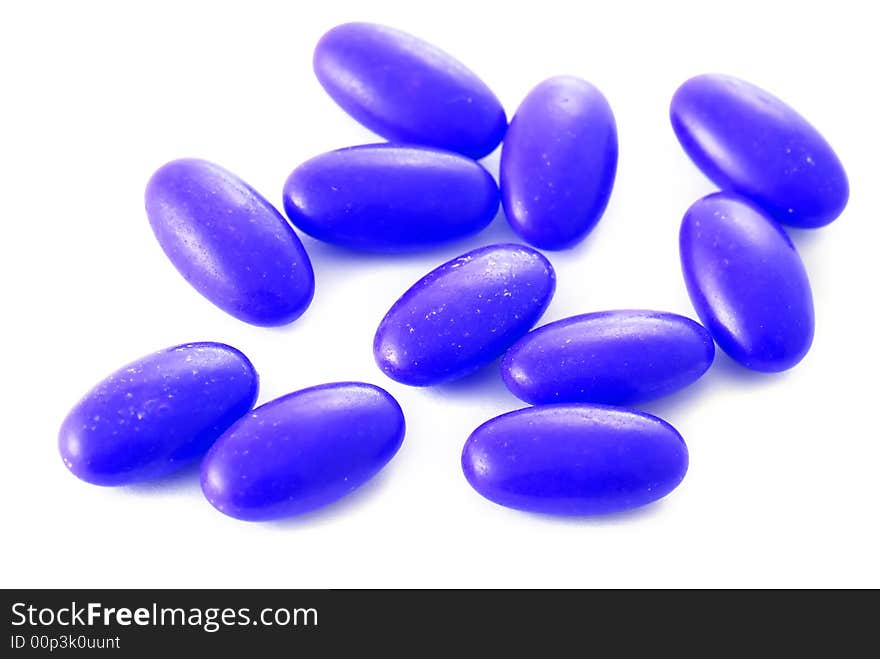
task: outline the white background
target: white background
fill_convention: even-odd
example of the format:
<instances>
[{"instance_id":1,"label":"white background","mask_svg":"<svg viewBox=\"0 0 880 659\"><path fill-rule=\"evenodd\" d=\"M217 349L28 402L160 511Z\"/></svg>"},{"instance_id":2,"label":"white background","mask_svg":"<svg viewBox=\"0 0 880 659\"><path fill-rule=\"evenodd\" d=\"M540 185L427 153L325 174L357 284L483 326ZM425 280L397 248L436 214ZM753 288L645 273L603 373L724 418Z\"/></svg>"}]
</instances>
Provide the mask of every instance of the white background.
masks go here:
<instances>
[{"instance_id":1,"label":"white background","mask_svg":"<svg viewBox=\"0 0 880 659\"><path fill-rule=\"evenodd\" d=\"M682 2L638 3L587 2L153 2L4 2L0 11L0 265L2 269L1 586L146 587L879 586L878 281L880 231L876 22L868 3ZM608 308L653 308L693 315L678 266L677 236L680 217L692 201L713 189L681 152L668 123L668 101L679 83L700 72L727 72L760 84L800 110L830 140L851 176L851 202L837 223L813 232L793 232L813 283L818 325L812 351L795 370L777 376L748 373L722 355L698 386L644 407L679 428L691 450L691 470L680 488L663 501L634 513L593 520L547 518L500 508L472 492L459 470L460 450L470 431L490 417L523 406L501 385L497 364L458 384L419 390L388 380L372 362L371 338L384 312L410 284L437 264L479 245L515 239L501 215L483 234L424 254L392 258L354 255L304 238L318 278L315 302L301 320L279 330L251 327L223 314L190 288L167 261L152 235L143 210L143 187L153 171L171 158L204 157L235 171L280 207L282 182L298 163L325 150L376 140L327 98L311 72L312 49L324 30L348 20L373 20L405 29L453 53L486 80L511 114L530 87L562 72L587 78L605 92L616 114L620 139L620 167L609 209L594 232L574 250L548 254L558 271L558 290L544 320ZM69 475L57 454L56 433L65 413L89 387L124 363L166 346L194 340L224 340L248 353L262 376L261 402L304 386L357 378L384 386L403 404L409 429L400 453L375 481L336 505L291 521L253 525L222 516L202 498L195 469L160 483L115 489L93 487ZM484 161L497 174L497 152Z\"/></svg>"}]
</instances>

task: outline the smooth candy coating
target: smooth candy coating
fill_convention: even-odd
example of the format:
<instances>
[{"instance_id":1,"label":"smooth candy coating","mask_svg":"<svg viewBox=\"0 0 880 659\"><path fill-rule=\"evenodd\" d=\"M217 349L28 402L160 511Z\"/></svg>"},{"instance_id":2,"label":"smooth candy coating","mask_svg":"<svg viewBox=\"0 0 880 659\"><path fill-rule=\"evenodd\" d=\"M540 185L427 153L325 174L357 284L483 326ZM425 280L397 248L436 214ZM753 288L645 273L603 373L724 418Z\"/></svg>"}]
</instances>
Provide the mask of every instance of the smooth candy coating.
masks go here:
<instances>
[{"instance_id":1,"label":"smooth candy coating","mask_svg":"<svg viewBox=\"0 0 880 659\"><path fill-rule=\"evenodd\" d=\"M73 474L85 481L98 485L120 485L162 477L199 459L223 432L253 407L258 391L258 376L249 360L235 348L219 343L192 343L169 348L144 357L118 370L91 389L68 414L60 429L58 444L63 461Z\"/></svg>"},{"instance_id":2,"label":"smooth candy coating","mask_svg":"<svg viewBox=\"0 0 880 659\"><path fill-rule=\"evenodd\" d=\"M587 402L619 405L645 401L669 394L694 382L708 370L714 359L714 342L705 328L688 318L672 313L637 310L619 310L585 314L556 321L532 331L511 347L504 356L501 368L505 384L514 395L531 404L570 402Z\"/></svg>"},{"instance_id":3,"label":"smooth candy coating","mask_svg":"<svg viewBox=\"0 0 880 659\"><path fill-rule=\"evenodd\" d=\"M320 155L299 166L289 177L284 187L284 207L291 222L301 230L318 239L356 249L381 252L397 252L417 249L474 233L486 227L496 214L499 204L499 191L492 176L475 161L447 151L388 144L379 144L345 148Z\"/></svg>"},{"instance_id":4,"label":"smooth candy coating","mask_svg":"<svg viewBox=\"0 0 880 659\"><path fill-rule=\"evenodd\" d=\"M283 216L257 192L233 174L214 164L198 159L183 159L168 163L154 174L146 188L146 208L151 226L163 250L184 278L211 302L236 318L255 325L272 326L287 324L300 316L310 304L314 290L314 278L311 263L298 237Z\"/></svg>"},{"instance_id":5,"label":"smooth candy coating","mask_svg":"<svg viewBox=\"0 0 880 659\"><path fill-rule=\"evenodd\" d=\"M348 494L374 476L398 451L405 433L404 416L396 400L383 389L366 383L344 382L321 385L292 393L262 405L239 421L216 442L202 463L201 484L205 496L219 511L242 520L259 521L289 517L324 506Z\"/></svg>"},{"instance_id":6,"label":"smooth candy coating","mask_svg":"<svg viewBox=\"0 0 880 659\"><path fill-rule=\"evenodd\" d=\"M604 212L611 194L617 168L618 148L615 118L607 101L598 89L588 82L571 76L558 76L542 82L529 93L518 109L505 136L500 165L501 194L505 213L513 229L528 242L542 249L564 249L580 241L592 230Z\"/></svg>"},{"instance_id":7,"label":"smooth candy coating","mask_svg":"<svg viewBox=\"0 0 880 659\"><path fill-rule=\"evenodd\" d=\"M839 216L848 201L849 191L847 176L837 156L821 134L792 108L767 92L747 82L726 75L708 74L691 78L679 88L672 99L670 113L673 128L684 149L697 166L723 190L736 192L751 199L779 222L802 228L822 227Z\"/></svg>"},{"instance_id":8,"label":"smooth candy coating","mask_svg":"<svg viewBox=\"0 0 880 659\"><path fill-rule=\"evenodd\" d=\"M688 292L699 317L722 349L736 361L753 370L771 372L786 370L797 364L806 354L812 342L814 330L814 314L811 289L803 264L794 246L782 228L747 200L732 193L714 193L695 202L685 214L680 231L680 249L683 272Z\"/></svg>"},{"instance_id":9,"label":"smooth candy coating","mask_svg":"<svg viewBox=\"0 0 880 659\"><path fill-rule=\"evenodd\" d=\"M496 96L475 74L445 52L407 33L380 25L367 23L348 23L333 28L322 37L315 49L313 64L317 78L330 96L350 115L372 131L392 141L426 145L455 151L476 159L491 153L500 142L507 126L504 110Z\"/></svg>"},{"instance_id":10,"label":"smooth candy coating","mask_svg":"<svg viewBox=\"0 0 880 659\"><path fill-rule=\"evenodd\" d=\"M538 513L585 516L620 512L641 506L662 498L674 489L684 477L688 466L688 451L679 433L665 421L651 415L614 407L580 404L556 404L523 409L501 415L479 426L466 441L462 456L462 466L466 479L477 492L494 502L507 507Z\"/></svg>"},{"instance_id":11,"label":"smooth candy coating","mask_svg":"<svg viewBox=\"0 0 880 659\"><path fill-rule=\"evenodd\" d=\"M479 248L441 265L413 285L392 307L381 322L374 339L374 354L377 364L392 379L414 386L428 386L464 377L498 357L537 322L551 300L555 287L555 274L551 265L541 254L523 245L501 244Z\"/></svg>"}]
</instances>

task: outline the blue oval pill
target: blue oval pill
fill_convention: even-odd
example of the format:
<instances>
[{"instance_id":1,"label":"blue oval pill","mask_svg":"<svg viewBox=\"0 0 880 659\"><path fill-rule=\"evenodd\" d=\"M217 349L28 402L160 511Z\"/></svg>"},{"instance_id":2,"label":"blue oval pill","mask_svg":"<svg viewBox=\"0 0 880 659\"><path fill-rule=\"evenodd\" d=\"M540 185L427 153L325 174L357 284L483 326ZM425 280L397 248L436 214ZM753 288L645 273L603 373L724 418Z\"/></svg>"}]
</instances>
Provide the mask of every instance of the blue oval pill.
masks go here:
<instances>
[{"instance_id":1,"label":"blue oval pill","mask_svg":"<svg viewBox=\"0 0 880 659\"><path fill-rule=\"evenodd\" d=\"M377 363L388 376L404 384L426 386L461 378L494 360L537 322L551 300L555 287L555 274L551 265L541 254L523 245L501 244L479 248L441 265L413 285L392 307L380 323L374 341L374 355Z\"/></svg>"},{"instance_id":2,"label":"blue oval pill","mask_svg":"<svg viewBox=\"0 0 880 659\"><path fill-rule=\"evenodd\" d=\"M767 92L749 83L730 76L709 74L695 77L682 84L672 99L670 113L673 128L684 149L697 166L722 189L736 192L753 200L776 220L796 227L811 228L826 225L840 215L848 200L849 190L847 177L839 159L820 133L792 108Z\"/></svg>"},{"instance_id":3,"label":"blue oval pill","mask_svg":"<svg viewBox=\"0 0 880 659\"><path fill-rule=\"evenodd\" d=\"M505 213L513 229L528 242L542 249L560 249L572 246L585 237L596 224L607 206L615 177L618 155L616 123L608 102L598 89L588 82L571 76L558 76L542 82L529 93L518 109L505 136L500 165L501 192Z\"/></svg>"},{"instance_id":4,"label":"blue oval pill","mask_svg":"<svg viewBox=\"0 0 880 659\"><path fill-rule=\"evenodd\" d=\"M189 464L201 457L222 433L253 406L258 392L258 377L249 360L238 350L220 343L192 343L169 348L144 357L118 370L91 389L68 414L61 427L58 443L63 462L78 478L97 485L119 485L161 477Z\"/></svg>"},{"instance_id":5,"label":"blue oval pill","mask_svg":"<svg viewBox=\"0 0 880 659\"><path fill-rule=\"evenodd\" d=\"M219 511L239 519L257 521L289 517L321 507L348 494L375 475L398 451L405 433L405 421L400 407L393 397L381 388L366 383L345 382L322 385L294 392L260 406L229 429L214 445L202 463L201 482L204 495Z\"/></svg>"},{"instance_id":6,"label":"blue oval pill","mask_svg":"<svg viewBox=\"0 0 880 659\"><path fill-rule=\"evenodd\" d=\"M289 177L284 187L284 204L287 215L295 226L317 239L356 249L383 252L397 252L417 249L477 232L486 227L496 214L499 204L499 192L492 176L475 161L448 151L388 144L379 144L345 148L320 155L299 166Z\"/></svg>"},{"instance_id":7,"label":"blue oval pill","mask_svg":"<svg viewBox=\"0 0 880 659\"><path fill-rule=\"evenodd\" d=\"M217 306L238 319L255 325L268 326L283 325L297 319L310 304L314 289L314 277L310 261L298 237L283 216L259 194L235 175L212 163L195 159L183 159L168 163L153 175L146 189L146 208L151 226L163 250L180 273L200 293Z\"/></svg>"},{"instance_id":8,"label":"blue oval pill","mask_svg":"<svg viewBox=\"0 0 880 659\"><path fill-rule=\"evenodd\" d=\"M706 329L692 320L672 313L638 310L621 310L585 314L550 323L527 334L508 350L502 362L502 376L509 390L522 400L534 404L565 402L589 402L619 405L645 401L669 394L694 382L707 371L714 359L714 342Z\"/></svg>"},{"instance_id":9,"label":"blue oval pill","mask_svg":"<svg viewBox=\"0 0 880 659\"><path fill-rule=\"evenodd\" d=\"M482 80L455 59L438 48L404 32L380 25L367 23L348 23L333 28L324 35L316 46L313 63L316 76L329 95L349 114L369 129L389 140L419 144L452 150L474 158L481 158L494 150L503 137L506 127L506 116L498 99Z\"/></svg>"},{"instance_id":10,"label":"blue oval pill","mask_svg":"<svg viewBox=\"0 0 880 659\"><path fill-rule=\"evenodd\" d=\"M695 202L685 214L680 231L680 248L683 273L689 294L697 313L720 347L733 359L751 369L770 372L791 368L805 356L812 342L814 329L814 314L811 289L803 264L795 248L781 227L747 200L732 193L714 193Z\"/></svg>"},{"instance_id":11,"label":"blue oval pill","mask_svg":"<svg viewBox=\"0 0 880 659\"><path fill-rule=\"evenodd\" d=\"M466 479L477 492L495 503L520 510L559 515L593 515L620 512L647 504L665 496L681 482L688 468L688 451L679 433L665 421L651 415L614 407L580 404L556 404L523 409L499 416L478 427L467 440L462 455L462 466Z\"/></svg>"}]
</instances>

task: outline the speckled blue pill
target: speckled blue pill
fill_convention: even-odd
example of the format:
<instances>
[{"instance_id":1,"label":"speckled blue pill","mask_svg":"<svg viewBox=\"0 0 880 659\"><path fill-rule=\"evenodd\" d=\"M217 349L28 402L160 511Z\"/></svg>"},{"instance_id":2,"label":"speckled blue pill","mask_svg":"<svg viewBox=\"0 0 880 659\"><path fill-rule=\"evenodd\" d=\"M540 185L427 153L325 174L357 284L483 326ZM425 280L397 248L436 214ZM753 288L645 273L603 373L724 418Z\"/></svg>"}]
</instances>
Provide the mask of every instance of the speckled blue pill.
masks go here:
<instances>
[{"instance_id":1,"label":"speckled blue pill","mask_svg":"<svg viewBox=\"0 0 880 659\"><path fill-rule=\"evenodd\" d=\"M169 348L144 357L118 370L91 389L68 414L60 429L58 444L63 461L73 474L88 482L99 485L120 485L161 477L189 464L202 456L219 436L254 405L258 391L258 377L249 360L238 350L220 343L192 343Z\"/></svg>"},{"instance_id":2,"label":"speckled blue pill","mask_svg":"<svg viewBox=\"0 0 880 659\"><path fill-rule=\"evenodd\" d=\"M482 80L458 61L438 48L402 31L376 24L358 22L340 25L326 32L315 48L313 63L316 76L329 95L350 115L372 131L391 141L425 145L455 151L473 158L481 158L495 149L502 139L507 125L505 113L498 99Z\"/></svg>"},{"instance_id":3,"label":"speckled blue pill","mask_svg":"<svg viewBox=\"0 0 880 659\"><path fill-rule=\"evenodd\" d=\"M499 191L494 179L485 169L473 160L449 151L390 144L379 144L345 148L320 155L295 168L284 186L284 207L289 218L296 227L317 239L354 249L378 252L399 252L415 250L472 234L486 227L496 214L499 204Z\"/></svg>"},{"instance_id":4,"label":"speckled blue pill","mask_svg":"<svg viewBox=\"0 0 880 659\"><path fill-rule=\"evenodd\" d=\"M610 106L600 91L588 82L572 76L559 76L541 82L523 100L510 124L504 140L500 165L501 192L505 214L512 228L527 242L542 249L563 249L576 244L592 230L604 212L610 197L616 173L618 150L616 123Z\"/></svg>"},{"instance_id":5,"label":"speckled blue pill","mask_svg":"<svg viewBox=\"0 0 880 659\"><path fill-rule=\"evenodd\" d=\"M314 290L314 278L311 263L297 235L282 215L258 193L235 175L210 162L194 159L182 159L165 164L151 177L146 190L146 210L153 231L161 247L182 276L207 299L236 318L255 325L274 326L286 324L298 318L310 304Z\"/></svg>"},{"instance_id":6,"label":"speckled blue pill","mask_svg":"<svg viewBox=\"0 0 880 659\"><path fill-rule=\"evenodd\" d=\"M715 351L713 339L706 329L691 319L672 313L643 310L618 310L585 314L556 321L528 333L507 351L501 365L502 376L508 389L522 400L534 404L569 402L587 402L620 405L645 401L669 394L693 383L703 375L713 362Z\"/></svg>"},{"instance_id":7,"label":"speckled blue pill","mask_svg":"<svg viewBox=\"0 0 880 659\"><path fill-rule=\"evenodd\" d=\"M555 404L522 409L491 419L476 429L467 440L462 455L462 466L466 479L477 492L495 503L520 510L557 515L582 516L621 512L647 504L666 496L683 480L688 466L688 453L684 441L673 427L657 417L616 407L581 404Z\"/></svg>"},{"instance_id":8,"label":"speckled blue pill","mask_svg":"<svg viewBox=\"0 0 880 659\"><path fill-rule=\"evenodd\" d=\"M839 159L824 137L795 110L759 87L731 76L706 73L688 80L677 90L671 102L670 113L673 128L684 149L697 166L723 190L735 192L749 198L777 221L801 228L814 228L826 225L840 215L848 201L849 191L847 176Z\"/></svg>"},{"instance_id":9,"label":"speckled blue pill","mask_svg":"<svg viewBox=\"0 0 880 659\"><path fill-rule=\"evenodd\" d=\"M398 451L405 435L405 421L401 408L392 396L379 387L359 382L343 382L322 385L294 392L258 407L230 428L214 445L202 463L201 483L204 494L213 506L223 513L242 520L259 521L288 517L316 509L347 495L375 475Z\"/></svg>"},{"instance_id":10,"label":"speckled blue pill","mask_svg":"<svg viewBox=\"0 0 880 659\"><path fill-rule=\"evenodd\" d=\"M805 268L793 244L781 226L746 199L731 193L714 193L695 202L685 214L680 228L680 253L683 272L688 292L698 315L717 343L730 357L750 369L767 372L782 371L794 366L806 355L812 343L814 331L814 313L811 289Z\"/></svg>"},{"instance_id":11,"label":"speckled blue pill","mask_svg":"<svg viewBox=\"0 0 880 659\"><path fill-rule=\"evenodd\" d=\"M392 379L414 386L428 386L464 377L497 358L536 323L550 302L555 289L555 273L549 261L535 250L517 244L499 244L479 248L441 265L413 285L392 307L380 323L374 339L374 356L379 367Z\"/></svg>"}]
</instances>

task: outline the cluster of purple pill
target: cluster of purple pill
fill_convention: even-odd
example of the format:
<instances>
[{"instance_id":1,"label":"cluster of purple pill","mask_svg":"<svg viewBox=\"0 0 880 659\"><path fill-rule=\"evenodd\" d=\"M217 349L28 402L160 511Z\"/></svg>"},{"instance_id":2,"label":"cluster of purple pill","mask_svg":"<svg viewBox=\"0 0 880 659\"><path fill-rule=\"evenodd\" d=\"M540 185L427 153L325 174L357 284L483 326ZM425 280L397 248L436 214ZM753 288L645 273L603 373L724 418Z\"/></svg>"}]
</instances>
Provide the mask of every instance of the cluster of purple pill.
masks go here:
<instances>
[{"instance_id":1,"label":"cluster of purple pill","mask_svg":"<svg viewBox=\"0 0 880 659\"><path fill-rule=\"evenodd\" d=\"M430 386L464 377L501 357L501 375L510 392L532 406L488 420L470 435L461 454L464 476L479 494L508 507L551 514L586 515L623 511L662 498L678 485L687 471L688 451L678 431L661 419L625 407L672 393L698 380L713 364L716 343L739 364L758 371L782 371L800 362L811 346L814 323L812 295L805 269L782 224L809 229L826 225L840 215L848 199L848 181L840 162L823 137L794 110L759 88L730 76L702 75L686 81L670 104L673 129L690 158L722 190L694 202L681 223L680 250L685 283L701 324L677 314L645 310L611 310L574 316L533 329L552 299L557 278L547 257L523 244L481 246L435 268L407 290L381 320L374 341L375 362L388 377L411 386ZM609 102L591 83L567 75L543 81L528 94L509 123L499 100L478 77L444 52L396 29L353 22L328 31L315 49L314 68L321 85L345 111L389 142L351 147L319 155L294 169L282 192L287 220L261 195L226 169L202 160L176 160L157 170L146 188L146 212L159 244L185 279L215 305L242 321L263 327L290 323L307 311L316 283L308 255L293 228L351 250L387 253L413 251L476 233L490 224L500 205L517 236L538 249L559 251L579 243L599 221L611 195L618 158L616 124ZM64 462L81 479L104 486L158 478L200 459L202 490L215 508L238 519L265 520L298 514L333 502L367 481L393 457L405 437L404 413L392 396L374 384L337 382L297 391L257 407L258 375L245 355L224 343L189 343L157 352L121 368L89 391L63 421L58 443ZM499 185L477 161L502 142Z\"/></svg>"}]
</instances>

